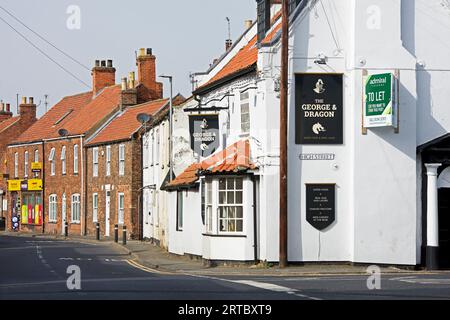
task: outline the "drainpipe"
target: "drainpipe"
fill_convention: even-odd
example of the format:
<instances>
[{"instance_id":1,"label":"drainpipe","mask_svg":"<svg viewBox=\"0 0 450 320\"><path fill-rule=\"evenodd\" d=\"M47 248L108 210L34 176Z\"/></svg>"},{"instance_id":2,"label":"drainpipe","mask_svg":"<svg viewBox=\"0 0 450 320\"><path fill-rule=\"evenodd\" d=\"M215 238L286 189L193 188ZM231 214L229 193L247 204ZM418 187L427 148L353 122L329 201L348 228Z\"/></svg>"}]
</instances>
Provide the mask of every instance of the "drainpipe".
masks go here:
<instances>
[{"instance_id":1,"label":"drainpipe","mask_svg":"<svg viewBox=\"0 0 450 320\"><path fill-rule=\"evenodd\" d=\"M143 208L143 195L142 197L144 182L144 178L143 174L144 168L143 157L144 147L143 149L144 137L146 133L145 131L144 134L141 135L140 140L140 146L139 146L141 151L140 158L140 169L141 167L140 173L140 177L141 179L140 184L140 188L138 192L138 198L139 196L138 205L138 213L139 233L139 240L142 241L143 239L143 213L144 215Z\"/></svg>"},{"instance_id":2,"label":"drainpipe","mask_svg":"<svg viewBox=\"0 0 450 320\"><path fill-rule=\"evenodd\" d=\"M46 191L45 182L45 170L46 156L45 151L44 142L42 142L42 166L41 177L43 181L42 201L43 212L42 213L42 233L45 234L45 215L46 209L45 202L46 198L45 189Z\"/></svg>"},{"instance_id":3,"label":"drainpipe","mask_svg":"<svg viewBox=\"0 0 450 320\"><path fill-rule=\"evenodd\" d=\"M86 207L85 203L87 200L87 185L84 184L88 181L86 180L84 176L85 172L85 167L87 164L85 157L83 141L83 136L81 136L80 141L80 150L81 154L80 157L82 162L80 168L81 166L81 184L82 190L81 194L83 195L83 201L81 201L82 208L81 212L83 212L83 219L81 219L82 226L81 227L81 236L86 236L87 232L87 222Z\"/></svg>"},{"instance_id":4,"label":"drainpipe","mask_svg":"<svg viewBox=\"0 0 450 320\"><path fill-rule=\"evenodd\" d=\"M259 261L258 256L258 228L257 213L258 209L257 198L257 179L255 175L252 176L253 190L253 215L254 235L254 260L256 265Z\"/></svg>"}]
</instances>

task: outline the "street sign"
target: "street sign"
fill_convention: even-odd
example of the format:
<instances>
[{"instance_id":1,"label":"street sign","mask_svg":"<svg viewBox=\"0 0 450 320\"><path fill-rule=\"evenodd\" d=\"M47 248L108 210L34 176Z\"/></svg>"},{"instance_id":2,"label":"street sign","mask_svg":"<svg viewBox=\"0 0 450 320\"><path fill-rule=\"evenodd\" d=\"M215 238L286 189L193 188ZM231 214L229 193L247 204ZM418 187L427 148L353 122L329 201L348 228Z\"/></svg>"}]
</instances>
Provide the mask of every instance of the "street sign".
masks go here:
<instances>
[{"instance_id":1,"label":"street sign","mask_svg":"<svg viewBox=\"0 0 450 320\"><path fill-rule=\"evenodd\" d=\"M296 144L303 145L338 145L343 144L343 74L296 74L295 87L296 93L295 116L295 138Z\"/></svg>"},{"instance_id":2,"label":"street sign","mask_svg":"<svg viewBox=\"0 0 450 320\"><path fill-rule=\"evenodd\" d=\"M336 184L306 184L306 218L308 223L318 230L321 231L327 228L335 222L335 196Z\"/></svg>"},{"instance_id":3,"label":"street sign","mask_svg":"<svg viewBox=\"0 0 450 320\"><path fill-rule=\"evenodd\" d=\"M396 83L394 75L391 73L385 73L381 74L377 74L369 75L364 77L364 128L380 127L384 127L388 126L397 127L397 123L396 119L397 113L397 104L395 100L396 92Z\"/></svg>"}]
</instances>

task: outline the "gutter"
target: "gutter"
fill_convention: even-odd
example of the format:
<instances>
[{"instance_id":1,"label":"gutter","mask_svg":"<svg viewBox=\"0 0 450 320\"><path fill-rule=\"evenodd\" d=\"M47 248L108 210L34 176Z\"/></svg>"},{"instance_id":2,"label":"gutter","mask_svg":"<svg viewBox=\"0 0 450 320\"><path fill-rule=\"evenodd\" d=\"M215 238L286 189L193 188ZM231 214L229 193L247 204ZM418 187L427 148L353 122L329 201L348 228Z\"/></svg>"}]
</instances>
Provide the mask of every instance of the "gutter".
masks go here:
<instances>
[{"instance_id":1,"label":"gutter","mask_svg":"<svg viewBox=\"0 0 450 320\"><path fill-rule=\"evenodd\" d=\"M257 63L255 63L250 66L220 79L208 85L199 88L195 91L193 93L194 97L196 95L202 95L214 90L238 78L251 73L257 71Z\"/></svg>"}]
</instances>

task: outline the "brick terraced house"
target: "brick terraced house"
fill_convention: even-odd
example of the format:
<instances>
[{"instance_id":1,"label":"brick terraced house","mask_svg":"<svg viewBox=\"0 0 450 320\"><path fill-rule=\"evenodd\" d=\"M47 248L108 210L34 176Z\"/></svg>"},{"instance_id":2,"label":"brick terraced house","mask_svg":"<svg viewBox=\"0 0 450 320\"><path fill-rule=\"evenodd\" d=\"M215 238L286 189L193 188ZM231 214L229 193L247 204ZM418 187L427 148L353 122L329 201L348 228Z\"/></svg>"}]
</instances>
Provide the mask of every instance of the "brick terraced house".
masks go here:
<instances>
[{"instance_id":1,"label":"brick terraced house","mask_svg":"<svg viewBox=\"0 0 450 320\"><path fill-rule=\"evenodd\" d=\"M0 102L0 230L5 228L8 203L6 195L7 191L7 180L10 173L7 169L8 168L6 159L7 144L19 136L33 124L37 121L36 114L36 106L34 103L34 99L30 97L28 101L27 98L23 98L20 106L19 107L19 115L14 117L9 103L5 104Z\"/></svg>"},{"instance_id":2,"label":"brick terraced house","mask_svg":"<svg viewBox=\"0 0 450 320\"><path fill-rule=\"evenodd\" d=\"M16 139L10 141L7 154L10 177L8 195L10 205L7 220L11 221L15 216L19 221L19 231L55 234L65 234L65 225L69 234L83 235L87 232L85 203L87 171L87 155L85 149L86 140L104 126L114 115L130 106L150 100L160 99L162 94L162 84L156 82L156 59L152 54L151 49L141 49L137 58L138 80L135 85L134 73L131 73L130 86L115 85L116 71L111 60L105 61L96 61L95 66L92 70L92 91L65 97L32 126ZM40 173L37 179L27 179L32 176L31 164L34 160ZM13 228L9 223L8 230Z\"/></svg>"},{"instance_id":3,"label":"brick terraced house","mask_svg":"<svg viewBox=\"0 0 450 320\"><path fill-rule=\"evenodd\" d=\"M96 224L99 223L101 236L113 237L115 225L119 226L121 232L125 225L130 239L142 239L142 224L140 217L142 183L141 172L142 151L141 136L142 124L137 120L138 115L143 114L154 115L168 104L168 99L160 99L124 109L116 113L108 122L108 123L86 141L86 154L87 158L86 179L87 200L86 211L86 226L88 235L96 235Z\"/></svg>"}]
</instances>

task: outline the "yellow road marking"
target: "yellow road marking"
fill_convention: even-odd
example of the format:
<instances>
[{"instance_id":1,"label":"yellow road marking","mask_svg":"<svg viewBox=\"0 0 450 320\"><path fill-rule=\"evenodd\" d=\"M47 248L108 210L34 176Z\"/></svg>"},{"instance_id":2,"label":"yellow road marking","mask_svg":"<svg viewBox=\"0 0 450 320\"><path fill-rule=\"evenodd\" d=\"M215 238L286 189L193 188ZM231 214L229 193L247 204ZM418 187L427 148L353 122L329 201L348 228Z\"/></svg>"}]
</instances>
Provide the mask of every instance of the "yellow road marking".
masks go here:
<instances>
[{"instance_id":1,"label":"yellow road marking","mask_svg":"<svg viewBox=\"0 0 450 320\"><path fill-rule=\"evenodd\" d=\"M144 266L133 260L126 260L128 264L136 268L149 273L164 274L168 275L173 273L167 272L165 272L154 269L147 267Z\"/></svg>"}]
</instances>

